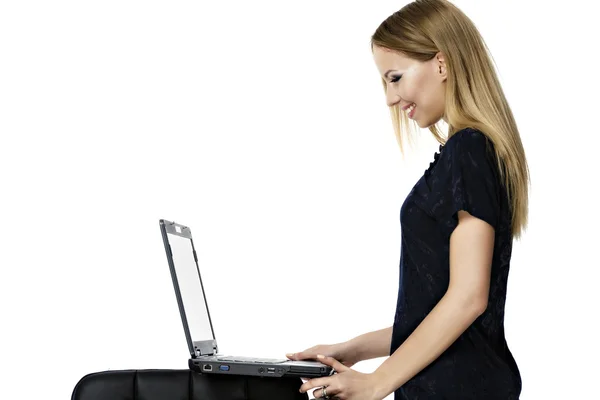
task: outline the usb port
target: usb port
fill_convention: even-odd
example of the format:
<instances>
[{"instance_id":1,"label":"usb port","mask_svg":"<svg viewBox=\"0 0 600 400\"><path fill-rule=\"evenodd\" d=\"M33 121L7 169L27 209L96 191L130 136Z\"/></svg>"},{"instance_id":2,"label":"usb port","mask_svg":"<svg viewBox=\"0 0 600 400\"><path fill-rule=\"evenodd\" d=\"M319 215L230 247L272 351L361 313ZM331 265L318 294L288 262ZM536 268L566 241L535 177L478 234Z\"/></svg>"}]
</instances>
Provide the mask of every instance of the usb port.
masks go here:
<instances>
[{"instance_id":1,"label":"usb port","mask_svg":"<svg viewBox=\"0 0 600 400\"><path fill-rule=\"evenodd\" d=\"M268 373L272 374L275 373L275 368L267 368Z\"/></svg>"},{"instance_id":2,"label":"usb port","mask_svg":"<svg viewBox=\"0 0 600 400\"><path fill-rule=\"evenodd\" d=\"M219 368L221 371L228 371L230 370L230 366L226 365L220 365Z\"/></svg>"}]
</instances>

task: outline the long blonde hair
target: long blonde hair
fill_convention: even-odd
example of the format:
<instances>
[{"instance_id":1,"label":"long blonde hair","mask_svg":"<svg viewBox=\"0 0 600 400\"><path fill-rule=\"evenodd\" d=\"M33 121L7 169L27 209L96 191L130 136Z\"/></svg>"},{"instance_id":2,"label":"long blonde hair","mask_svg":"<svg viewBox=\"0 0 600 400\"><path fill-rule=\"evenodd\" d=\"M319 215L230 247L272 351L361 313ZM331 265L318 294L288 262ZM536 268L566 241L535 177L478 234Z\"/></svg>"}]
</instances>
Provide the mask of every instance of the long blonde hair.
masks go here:
<instances>
[{"instance_id":1,"label":"long blonde hair","mask_svg":"<svg viewBox=\"0 0 600 400\"><path fill-rule=\"evenodd\" d=\"M501 179L508 193L512 217L512 235L518 239L526 228L528 219L528 203L529 171L523 147L517 126L496 74L488 48L474 24L462 11L447 0L417 0L408 4L382 22L371 38L371 45L402 53L408 57L423 62L432 59L439 51L445 55L447 73L445 107L445 115L448 125L447 137L443 137L437 124L428 128L439 143L443 144L456 132L468 127L479 130L491 140L494 146ZM403 153L403 132L409 132L409 120L397 103L390 108L396 139ZM385 90L386 82L381 78Z\"/></svg>"}]
</instances>

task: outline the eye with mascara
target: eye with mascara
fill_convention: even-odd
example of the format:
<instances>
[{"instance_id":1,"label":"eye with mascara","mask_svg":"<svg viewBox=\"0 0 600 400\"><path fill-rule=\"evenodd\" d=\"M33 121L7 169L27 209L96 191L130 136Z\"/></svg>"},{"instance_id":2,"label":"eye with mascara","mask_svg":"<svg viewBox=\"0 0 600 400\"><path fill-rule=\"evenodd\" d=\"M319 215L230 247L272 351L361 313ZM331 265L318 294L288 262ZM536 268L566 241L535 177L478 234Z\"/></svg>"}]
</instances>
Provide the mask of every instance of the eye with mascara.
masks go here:
<instances>
[{"instance_id":1,"label":"eye with mascara","mask_svg":"<svg viewBox=\"0 0 600 400\"><path fill-rule=\"evenodd\" d=\"M394 83L399 81L401 79L402 75L400 75L395 77L390 81L390 82Z\"/></svg>"}]
</instances>

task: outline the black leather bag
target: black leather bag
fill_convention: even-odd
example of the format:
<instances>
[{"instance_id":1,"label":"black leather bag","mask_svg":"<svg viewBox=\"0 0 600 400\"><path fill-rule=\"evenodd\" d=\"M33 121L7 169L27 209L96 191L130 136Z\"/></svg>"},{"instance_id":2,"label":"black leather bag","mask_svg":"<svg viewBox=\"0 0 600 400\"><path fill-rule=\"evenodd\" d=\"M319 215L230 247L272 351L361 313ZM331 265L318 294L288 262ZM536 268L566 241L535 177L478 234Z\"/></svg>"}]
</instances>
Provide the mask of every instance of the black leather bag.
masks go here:
<instances>
[{"instance_id":1,"label":"black leather bag","mask_svg":"<svg viewBox=\"0 0 600 400\"><path fill-rule=\"evenodd\" d=\"M177 370L158 369L154 370L130 370L108 371L92 373L82 377L75 387L72 394L72 400L307 400L309 395L298 393L302 382L299 378L269 378L226 375L203 375L190 370Z\"/></svg>"}]
</instances>

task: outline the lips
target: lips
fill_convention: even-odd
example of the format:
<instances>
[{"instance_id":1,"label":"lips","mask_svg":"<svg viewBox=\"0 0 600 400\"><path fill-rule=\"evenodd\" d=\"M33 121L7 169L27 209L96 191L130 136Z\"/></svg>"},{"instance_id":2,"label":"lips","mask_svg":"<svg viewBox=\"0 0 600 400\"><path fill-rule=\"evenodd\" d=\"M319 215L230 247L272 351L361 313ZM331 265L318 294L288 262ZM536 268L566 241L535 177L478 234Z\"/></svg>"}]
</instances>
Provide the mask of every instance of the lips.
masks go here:
<instances>
[{"instance_id":1,"label":"lips","mask_svg":"<svg viewBox=\"0 0 600 400\"><path fill-rule=\"evenodd\" d=\"M416 109L416 105L413 103L404 108L405 111L407 111L409 118L412 118L414 114Z\"/></svg>"}]
</instances>

